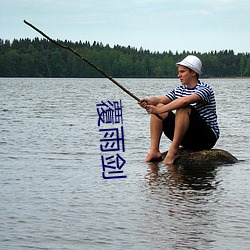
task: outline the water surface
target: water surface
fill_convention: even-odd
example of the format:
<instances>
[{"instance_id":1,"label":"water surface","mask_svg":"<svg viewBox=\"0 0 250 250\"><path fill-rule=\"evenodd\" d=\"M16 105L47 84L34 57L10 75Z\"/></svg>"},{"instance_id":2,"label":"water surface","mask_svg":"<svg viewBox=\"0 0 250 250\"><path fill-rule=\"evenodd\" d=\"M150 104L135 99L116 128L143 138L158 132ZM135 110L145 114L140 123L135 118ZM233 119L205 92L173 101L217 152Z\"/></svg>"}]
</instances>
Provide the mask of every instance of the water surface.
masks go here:
<instances>
[{"instance_id":1,"label":"water surface","mask_svg":"<svg viewBox=\"0 0 250 250\"><path fill-rule=\"evenodd\" d=\"M137 102L106 79L1 79L0 80L0 182L1 186L0 219L0 249L249 249L250 241L249 185L250 181L250 135L250 104L249 97L250 79L209 79L205 81L213 87L216 96L221 136L215 147L229 151L240 160L237 164L231 165L199 167L194 165L187 167L167 167L161 164L147 164L142 162L149 148L149 116L135 103ZM100 136L96 104L108 100L113 101L122 100L123 110L123 122L125 141L125 150L122 154L126 162L123 169L128 178L106 180L102 179L102 169L100 145ZM121 83L138 97L161 95L179 85L178 79L118 79ZM161 144L161 150L167 150L170 144L166 139Z\"/></svg>"}]
</instances>

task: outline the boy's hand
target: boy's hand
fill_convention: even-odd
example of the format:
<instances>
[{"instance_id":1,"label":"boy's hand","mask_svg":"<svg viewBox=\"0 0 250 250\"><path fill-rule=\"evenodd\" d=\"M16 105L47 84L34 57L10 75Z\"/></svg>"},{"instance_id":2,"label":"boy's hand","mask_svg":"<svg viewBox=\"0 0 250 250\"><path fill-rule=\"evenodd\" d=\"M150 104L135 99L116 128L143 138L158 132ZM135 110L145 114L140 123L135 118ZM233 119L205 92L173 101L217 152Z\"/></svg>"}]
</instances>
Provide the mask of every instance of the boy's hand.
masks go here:
<instances>
[{"instance_id":1,"label":"boy's hand","mask_svg":"<svg viewBox=\"0 0 250 250\"><path fill-rule=\"evenodd\" d=\"M141 107L146 109L146 108L149 104L149 100L146 98L139 100L138 103Z\"/></svg>"},{"instance_id":2,"label":"boy's hand","mask_svg":"<svg viewBox=\"0 0 250 250\"><path fill-rule=\"evenodd\" d=\"M148 114L158 114L158 108L153 105L147 105L146 108Z\"/></svg>"}]
</instances>

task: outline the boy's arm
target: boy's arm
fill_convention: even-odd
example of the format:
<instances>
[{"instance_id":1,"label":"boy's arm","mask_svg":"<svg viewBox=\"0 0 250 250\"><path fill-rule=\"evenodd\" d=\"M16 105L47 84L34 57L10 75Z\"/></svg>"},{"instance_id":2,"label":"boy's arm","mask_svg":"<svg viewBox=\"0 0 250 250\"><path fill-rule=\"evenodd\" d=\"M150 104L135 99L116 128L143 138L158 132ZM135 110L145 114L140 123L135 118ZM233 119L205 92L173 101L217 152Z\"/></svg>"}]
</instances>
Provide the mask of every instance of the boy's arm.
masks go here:
<instances>
[{"instance_id":1,"label":"boy's arm","mask_svg":"<svg viewBox=\"0 0 250 250\"><path fill-rule=\"evenodd\" d=\"M148 105L147 104L146 109L149 114L160 114L174 110L184 107L190 104L195 103L201 102L201 97L196 94L191 94L191 95L184 97L179 98L171 102L170 102L163 106L159 108L156 107L152 105Z\"/></svg>"},{"instance_id":2,"label":"boy's arm","mask_svg":"<svg viewBox=\"0 0 250 250\"><path fill-rule=\"evenodd\" d=\"M147 105L151 105L155 106L160 103L162 104L166 104L171 102L171 100L166 96L162 96L158 97L154 97L144 98L139 101L138 104L144 108L146 108Z\"/></svg>"}]
</instances>

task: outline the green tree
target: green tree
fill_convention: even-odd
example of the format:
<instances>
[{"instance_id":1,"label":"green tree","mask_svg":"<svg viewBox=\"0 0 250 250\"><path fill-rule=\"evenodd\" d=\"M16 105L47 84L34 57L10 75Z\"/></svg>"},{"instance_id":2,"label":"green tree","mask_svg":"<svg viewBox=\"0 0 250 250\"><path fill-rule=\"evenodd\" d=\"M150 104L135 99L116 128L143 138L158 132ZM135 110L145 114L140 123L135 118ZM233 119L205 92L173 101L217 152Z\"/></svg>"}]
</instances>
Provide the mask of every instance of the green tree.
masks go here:
<instances>
[{"instance_id":1,"label":"green tree","mask_svg":"<svg viewBox=\"0 0 250 250\"><path fill-rule=\"evenodd\" d=\"M250 76L250 57L248 57L247 60L245 69L244 74L246 76Z\"/></svg>"},{"instance_id":2,"label":"green tree","mask_svg":"<svg viewBox=\"0 0 250 250\"><path fill-rule=\"evenodd\" d=\"M141 46L139 50L133 47L129 46L128 47L117 45L111 48L108 44L104 46L101 42L95 42L91 45L89 41L83 42L74 42L66 40L62 43L73 48L106 72L114 77L176 77L177 73L176 62L182 60L186 55L191 54L199 56L203 63L203 76L208 77L227 77L250 76L250 70L249 53L241 53L236 55L233 50L213 51L201 54L195 51L190 52L186 51L174 53L171 51L161 53L157 52L152 53L148 50L144 50ZM0 76L13 77L11 76L38 77L102 77L101 74L67 50L63 50L59 48L45 39L36 38L32 40L27 38L25 39L14 39L13 41L0 39Z\"/></svg>"}]
</instances>

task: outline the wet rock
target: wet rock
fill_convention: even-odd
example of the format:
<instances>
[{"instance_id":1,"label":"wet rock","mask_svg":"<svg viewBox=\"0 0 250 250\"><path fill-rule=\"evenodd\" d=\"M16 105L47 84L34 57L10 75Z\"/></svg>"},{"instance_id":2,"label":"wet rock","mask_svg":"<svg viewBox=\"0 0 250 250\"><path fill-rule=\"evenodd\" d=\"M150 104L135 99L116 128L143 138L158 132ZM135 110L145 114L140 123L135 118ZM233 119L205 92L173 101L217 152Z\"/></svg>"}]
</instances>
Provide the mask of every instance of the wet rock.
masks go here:
<instances>
[{"instance_id":1,"label":"wet rock","mask_svg":"<svg viewBox=\"0 0 250 250\"><path fill-rule=\"evenodd\" d=\"M193 164L198 165L211 165L215 166L225 164L232 164L238 162L237 158L233 156L233 155L226 151L221 149L214 149L198 151L189 150L181 148L179 152L179 158L173 163L176 165L189 165ZM166 156L167 152L166 152L162 154L163 159Z\"/></svg>"}]
</instances>

